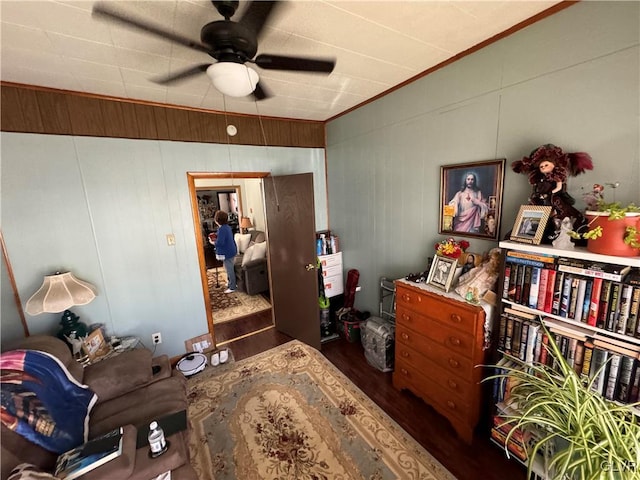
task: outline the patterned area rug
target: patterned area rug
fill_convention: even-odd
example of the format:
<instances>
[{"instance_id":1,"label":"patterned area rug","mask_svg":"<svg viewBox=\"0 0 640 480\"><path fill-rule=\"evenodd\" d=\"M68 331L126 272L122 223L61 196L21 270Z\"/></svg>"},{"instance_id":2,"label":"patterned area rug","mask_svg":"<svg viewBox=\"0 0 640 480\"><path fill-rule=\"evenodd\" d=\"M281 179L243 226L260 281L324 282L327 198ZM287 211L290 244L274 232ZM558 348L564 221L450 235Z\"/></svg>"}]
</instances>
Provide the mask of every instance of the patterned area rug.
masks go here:
<instances>
[{"instance_id":1,"label":"patterned area rug","mask_svg":"<svg viewBox=\"0 0 640 480\"><path fill-rule=\"evenodd\" d=\"M456 480L451 474L364 394L319 352L298 341L293 341L236 363L206 370L188 381L189 401L188 413L193 427L190 442L191 460L200 480L349 479L385 480L389 479Z\"/></svg>"},{"instance_id":2,"label":"patterned area rug","mask_svg":"<svg viewBox=\"0 0 640 480\"><path fill-rule=\"evenodd\" d=\"M229 294L224 293L227 282L227 277L223 267L220 267L217 272L218 280L216 283L216 269L211 269L207 270L207 277L214 324L226 322L259 312L270 309L271 305L268 300L260 294L256 295L250 295L239 291Z\"/></svg>"}]
</instances>

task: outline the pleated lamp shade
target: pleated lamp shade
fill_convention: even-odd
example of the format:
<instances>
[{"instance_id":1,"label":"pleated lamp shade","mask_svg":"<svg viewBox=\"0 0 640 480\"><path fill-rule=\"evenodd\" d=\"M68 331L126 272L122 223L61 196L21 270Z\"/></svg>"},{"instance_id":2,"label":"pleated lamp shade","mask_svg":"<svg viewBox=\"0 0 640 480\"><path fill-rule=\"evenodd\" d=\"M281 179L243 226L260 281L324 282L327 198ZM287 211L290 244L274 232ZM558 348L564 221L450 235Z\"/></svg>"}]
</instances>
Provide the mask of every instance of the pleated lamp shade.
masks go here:
<instances>
[{"instance_id":1,"label":"pleated lamp shade","mask_svg":"<svg viewBox=\"0 0 640 480\"><path fill-rule=\"evenodd\" d=\"M253 226L251 220L247 217L242 217L241 220L240 227L245 229L252 228Z\"/></svg>"},{"instance_id":2,"label":"pleated lamp shade","mask_svg":"<svg viewBox=\"0 0 640 480\"><path fill-rule=\"evenodd\" d=\"M93 285L78 279L70 272L45 276L42 286L29 299L26 304L26 312L30 315L34 316L42 313L59 313L71 307L88 304L96 297L95 288Z\"/></svg>"}]
</instances>

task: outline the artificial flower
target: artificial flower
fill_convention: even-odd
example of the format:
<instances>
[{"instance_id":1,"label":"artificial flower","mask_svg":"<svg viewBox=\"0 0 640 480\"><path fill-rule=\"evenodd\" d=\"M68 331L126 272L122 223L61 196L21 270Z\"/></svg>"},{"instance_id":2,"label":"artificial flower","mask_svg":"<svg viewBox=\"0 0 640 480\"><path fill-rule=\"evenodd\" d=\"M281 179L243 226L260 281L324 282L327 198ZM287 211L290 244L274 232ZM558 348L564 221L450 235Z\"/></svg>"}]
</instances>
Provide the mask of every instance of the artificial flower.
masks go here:
<instances>
[{"instance_id":1,"label":"artificial flower","mask_svg":"<svg viewBox=\"0 0 640 480\"><path fill-rule=\"evenodd\" d=\"M441 242L435 244L436 254L442 256L458 259L466 250L470 245L468 241L464 240L457 241L452 237L450 237L445 240Z\"/></svg>"}]
</instances>

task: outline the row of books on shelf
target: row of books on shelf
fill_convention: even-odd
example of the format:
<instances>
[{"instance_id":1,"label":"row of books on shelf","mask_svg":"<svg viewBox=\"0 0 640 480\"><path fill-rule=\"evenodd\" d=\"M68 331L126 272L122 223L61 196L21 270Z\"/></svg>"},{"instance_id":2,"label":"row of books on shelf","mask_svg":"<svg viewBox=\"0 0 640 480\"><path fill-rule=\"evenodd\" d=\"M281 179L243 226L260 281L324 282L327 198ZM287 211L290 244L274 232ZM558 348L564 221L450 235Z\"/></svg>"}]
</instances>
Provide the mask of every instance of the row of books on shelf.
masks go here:
<instances>
[{"instance_id":1,"label":"row of books on shelf","mask_svg":"<svg viewBox=\"0 0 640 480\"><path fill-rule=\"evenodd\" d=\"M508 355L499 360L498 369L519 364L508 356L513 357L529 365L538 364L553 366L548 350L549 336L553 338L567 362L583 380L585 384L593 378L591 385L592 390L608 399L626 404L638 402L640 390L640 346L628 343L612 338L590 338L551 318L543 319L547 329L543 329L537 316L506 307L500 316L498 349ZM494 398L495 402L506 401L509 397L510 387L509 382L499 380L494 383Z\"/></svg>"},{"instance_id":2,"label":"row of books on shelf","mask_svg":"<svg viewBox=\"0 0 640 480\"><path fill-rule=\"evenodd\" d=\"M501 446L506 448L509 453L513 455L521 461L526 463L528 459L527 446L528 438L531 434L526 432L510 423L507 417L499 414L493 416L493 425L491 431L491 438Z\"/></svg>"},{"instance_id":3,"label":"row of books on shelf","mask_svg":"<svg viewBox=\"0 0 640 480\"><path fill-rule=\"evenodd\" d=\"M640 338L640 270L628 266L603 263L512 250L508 250L505 257L503 299L550 314L584 323L588 325L624 335Z\"/></svg>"}]
</instances>

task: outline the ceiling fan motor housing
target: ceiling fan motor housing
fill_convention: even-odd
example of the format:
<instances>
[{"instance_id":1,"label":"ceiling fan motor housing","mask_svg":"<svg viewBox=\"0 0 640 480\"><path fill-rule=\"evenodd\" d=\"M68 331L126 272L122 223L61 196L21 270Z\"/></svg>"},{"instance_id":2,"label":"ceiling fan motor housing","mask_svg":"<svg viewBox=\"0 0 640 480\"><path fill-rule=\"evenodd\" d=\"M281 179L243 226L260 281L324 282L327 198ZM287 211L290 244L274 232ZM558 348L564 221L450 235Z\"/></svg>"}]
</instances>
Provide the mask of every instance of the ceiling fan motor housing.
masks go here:
<instances>
[{"instance_id":1,"label":"ceiling fan motor housing","mask_svg":"<svg viewBox=\"0 0 640 480\"><path fill-rule=\"evenodd\" d=\"M219 58L225 54L234 53L244 62L251 59L256 55L257 49L257 39L255 33L241 24L225 20L209 22L201 30L201 42L212 47L210 55L218 60L233 60L225 58Z\"/></svg>"}]
</instances>

